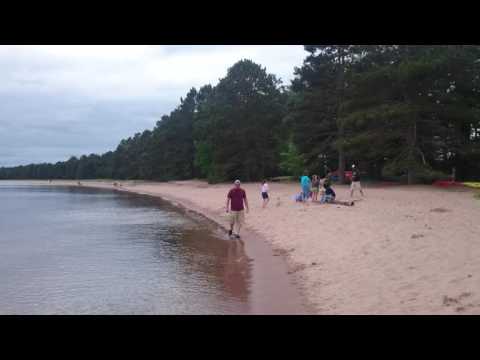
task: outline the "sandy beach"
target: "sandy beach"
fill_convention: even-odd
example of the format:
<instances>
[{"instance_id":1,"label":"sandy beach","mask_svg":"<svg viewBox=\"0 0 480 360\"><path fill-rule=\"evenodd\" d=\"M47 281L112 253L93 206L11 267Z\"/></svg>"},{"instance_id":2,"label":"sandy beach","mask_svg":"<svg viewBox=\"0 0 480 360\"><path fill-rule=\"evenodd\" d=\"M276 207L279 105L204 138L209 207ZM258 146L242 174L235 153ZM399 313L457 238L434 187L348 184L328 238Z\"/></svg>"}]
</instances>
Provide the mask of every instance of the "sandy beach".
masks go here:
<instances>
[{"instance_id":1,"label":"sandy beach","mask_svg":"<svg viewBox=\"0 0 480 360\"><path fill-rule=\"evenodd\" d=\"M282 256L288 264L288 276L293 278L310 307L318 314L480 314L480 201L475 199L471 190L447 190L426 186L365 187L366 198L357 202L354 207L295 203L292 198L299 190L296 184L270 183L271 202L266 209L261 209L260 184L243 184L249 199L251 213L246 215L246 230L260 235L270 246L273 256ZM125 181L116 189L157 196L202 213L211 219L226 226L225 201L230 184L210 185L200 181L190 181L161 183ZM82 185L114 189L112 181L82 181ZM338 199L349 200L349 187L335 186ZM51 185L76 185L77 181L54 181Z\"/></svg>"}]
</instances>

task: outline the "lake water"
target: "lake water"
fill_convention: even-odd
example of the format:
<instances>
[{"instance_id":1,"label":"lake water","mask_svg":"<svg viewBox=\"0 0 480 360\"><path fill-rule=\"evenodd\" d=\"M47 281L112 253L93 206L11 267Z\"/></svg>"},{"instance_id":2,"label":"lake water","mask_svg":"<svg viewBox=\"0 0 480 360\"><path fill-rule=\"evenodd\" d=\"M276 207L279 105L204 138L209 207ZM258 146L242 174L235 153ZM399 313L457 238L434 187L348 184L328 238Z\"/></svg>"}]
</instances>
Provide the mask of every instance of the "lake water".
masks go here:
<instances>
[{"instance_id":1,"label":"lake water","mask_svg":"<svg viewBox=\"0 0 480 360\"><path fill-rule=\"evenodd\" d=\"M252 266L240 242L225 240L215 227L200 217L190 216L166 203L153 198L115 192L71 187L32 186L15 182L0 182L0 314L250 314Z\"/></svg>"}]
</instances>

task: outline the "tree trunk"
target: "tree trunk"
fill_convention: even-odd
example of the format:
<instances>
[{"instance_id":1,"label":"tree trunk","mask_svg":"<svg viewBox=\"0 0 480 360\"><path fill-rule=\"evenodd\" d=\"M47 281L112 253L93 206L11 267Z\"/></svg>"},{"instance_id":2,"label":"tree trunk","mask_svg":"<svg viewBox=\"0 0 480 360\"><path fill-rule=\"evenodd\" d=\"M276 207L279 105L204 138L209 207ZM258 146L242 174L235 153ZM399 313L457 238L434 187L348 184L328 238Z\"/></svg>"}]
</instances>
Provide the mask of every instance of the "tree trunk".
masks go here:
<instances>
[{"instance_id":1,"label":"tree trunk","mask_svg":"<svg viewBox=\"0 0 480 360\"><path fill-rule=\"evenodd\" d=\"M414 170L413 170L415 159L415 151L416 143L417 131L417 127L416 120L415 120L410 129L409 134L408 144L409 148L409 155L408 162L407 177L408 185L412 185L414 181Z\"/></svg>"},{"instance_id":2,"label":"tree trunk","mask_svg":"<svg viewBox=\"0 0 480 360\"><path fill-rule=\"evenodd\" d=\"M380 180L382 179L382 171L384 163L383 161L376 161L375 166L375 170L374 175L375 173L375 179L379 181Z\"/></svg>"},{"instance_id":3,"label":"tree trunk","mask_svg":"<svg viewBox=\"0 0 480 360\"><path fill-rule=\"evenodd\" d=\"M344 185L345 181L345 169L346 165L345 152L343 144L340 144L338 148L338 169L339 183ZM344 128L343 124L339 123L338 130L338 137L340 141L342 141L345 135Z\"/></svg>"},{"instance_id":4,"label":"tree trunk","mask_svg":"<svg viewBox=\"0 0 480 360\"><path fill-rule=\"evenodd\" d=\"M408 185L412 185L414 180L414 176L413 169L409 168L407 172L407 177Z\"/></svg>"},{"instance_id":5,"label":"tree trunk","mask_svg":"<svg viewBox=\"0 0 480 360\"><path fill-rule=\"evenodd\" d=\"M345 84L345 62L344 55L342 52L340 59L338 79L337 88L338 99L336 117L337 124L338 130L338 139L341 143L344 140L345 132L344 126L342 122L341 115L341 107L343 100ZM342 143L338 148L338 169L339 183L344 185L345 181L345 152Z\"/></svg>"},{"instance_id":6,"label":"tree trunk","mask_svg":"<svg viewBox=\"0 0 480 360\"><path fill-rule=\"evenodd\" d=\"M345 182L345 155L344 151L343 146L339 148L339 157L338 161L339 161L338 167L339 181L340 184L344 184Z\"/></svg>"}]
</instances>

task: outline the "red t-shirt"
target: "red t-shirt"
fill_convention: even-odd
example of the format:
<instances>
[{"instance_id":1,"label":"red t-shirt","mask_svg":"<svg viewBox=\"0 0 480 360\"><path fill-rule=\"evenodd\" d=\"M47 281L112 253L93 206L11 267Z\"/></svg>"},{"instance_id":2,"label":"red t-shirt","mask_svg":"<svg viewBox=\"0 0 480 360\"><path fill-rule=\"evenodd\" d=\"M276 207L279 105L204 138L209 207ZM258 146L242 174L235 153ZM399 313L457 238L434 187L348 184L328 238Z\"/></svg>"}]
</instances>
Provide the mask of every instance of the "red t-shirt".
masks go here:
<instances>
[{"instance_id":1,"label":"red t-shirt","mask_svg":"<svg viewBox=\"0 0 480 360\"><path fill-rule=\"evenodd\" d=\"M246 194L244 190L240 188L234 188L230 190L228 194L228 198L231 199L231 210L234 211L239 211L244 210L244 205L242 200L246 198Z\"/></svg>"}]
</instances>

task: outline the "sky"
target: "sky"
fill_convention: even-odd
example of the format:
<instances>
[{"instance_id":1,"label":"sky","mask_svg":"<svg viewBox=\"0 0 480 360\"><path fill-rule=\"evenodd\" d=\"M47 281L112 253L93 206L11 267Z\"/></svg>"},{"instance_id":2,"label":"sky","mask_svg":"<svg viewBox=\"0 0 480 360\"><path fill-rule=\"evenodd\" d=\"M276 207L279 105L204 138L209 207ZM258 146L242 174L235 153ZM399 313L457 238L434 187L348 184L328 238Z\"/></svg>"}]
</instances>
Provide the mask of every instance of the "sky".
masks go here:
<instances>
[{"instance_id":1,"label":"sky","mask_svg":"<svg viewBox=\"0 0 480 360\"><path fill-rule=\"evenodd\" d=\"M293 77L294 67L301 66L306 53L301 45L257 46L238 45L220 46L183 45L153 46L52 45L20 46L0 45L0 167L35 163L64 161L71 157L114 150L120 141L146 129L152 129L163 114L169 114L192 87L198 88L207 84L216 85L219 79L225 76L228 68L241 59L251 59L282 79L284 85L288 85Z\"/></svg>"}]
</instances>

